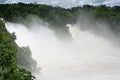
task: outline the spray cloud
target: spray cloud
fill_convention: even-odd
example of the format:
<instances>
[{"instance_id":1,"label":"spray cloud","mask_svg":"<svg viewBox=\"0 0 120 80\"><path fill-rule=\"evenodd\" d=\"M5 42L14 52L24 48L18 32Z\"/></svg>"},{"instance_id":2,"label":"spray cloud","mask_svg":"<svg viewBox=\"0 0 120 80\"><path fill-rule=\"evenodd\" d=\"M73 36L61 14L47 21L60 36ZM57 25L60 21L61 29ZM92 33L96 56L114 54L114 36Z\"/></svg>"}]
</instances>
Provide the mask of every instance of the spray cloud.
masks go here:
<instances>
[{"instance_id":1,"label":"spray cloud","mask_svg":"<svg viewBox=\"0 0 120 80\"><path fill-rule=\"evenodd\" d=\"M41 74L37 74L36 76L38 76L38 80L116 80L120 79L120 68L119 70L120 64L120 51L118 46L113 45L114 43L107 39L110 39L110 36L112 33L108 30L110 29L106 28L102 29L103 30L105 31L106 36L105 36L101 34L99 34L99 29L101 32L101 30L101 28L96 29L92 28L88 28L88 26L92 26L88 24L90 23L85 22L86 25L81 25L83 24L80 20L79 24L73 25L68 24L69 33L71 34L73 40L66 43L63 41L59 40L59 38L57 38L55 34L52 30L48 28L48 25L44 24L41 23L45 23L44 22L40 20L32 19L33 20L30 24L29 21L27 24L32 27L29 30L26 25L20 24L10 23L6 23L7 29L11 32L16 32L17 37L17 41L16 41L20 46L29 45L31 49L33 58L38 62L38 66L41 67L42 67ZM104 25L100 25L100 24L96 26L106 26ZM115 39L114 35L112 35L111 39L114 37ZM86 29L81 28L84 26L85 28ZM98 30L96 31L94 33L94 30ZM108 36L109 38L105 38L107 36Z\"/></svg>"}]
</instances>

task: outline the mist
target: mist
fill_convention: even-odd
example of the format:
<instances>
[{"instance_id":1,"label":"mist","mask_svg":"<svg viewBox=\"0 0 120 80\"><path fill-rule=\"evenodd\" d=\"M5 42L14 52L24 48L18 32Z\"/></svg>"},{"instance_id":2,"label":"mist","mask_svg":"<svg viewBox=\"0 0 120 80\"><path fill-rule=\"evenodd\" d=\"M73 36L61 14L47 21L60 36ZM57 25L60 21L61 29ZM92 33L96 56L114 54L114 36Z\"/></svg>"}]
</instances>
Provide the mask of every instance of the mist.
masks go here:
<instances>
[{"instance_id":1,"label":"mist","mask_svg":"<svg viewBox=\"0 0 120 80\"><path fill-rule=\"evenodd\" d=\"M81 28L84 26L80 23L82 21L78 20L78 23L74 24L75 25L67 24L66 25L66 26L69 30L72 40L68 40L68 42L61 40L57 37L55 32L51 29L49 27L47 24L43 24L46 22L39 20L34 20L33 18L32 22L27 22L28 25L26 25L18 23L12 23L8 22L7 21L6 26L10 33L14 32L16 33L17 39L16 41L19 46L26 46L26 45L30 46L32 53L32 57L38 62L37 66L42 68L41 69L41 73L37 73L35 74L36 78L36 80L119 80L120 78L120 47L116 45L115 44L115 40L117 39L111 31L105 24L98 24L98 26L105 26L107 27L98 27L97 29L93 27L89 29L89 26L93 26L95 25L90 25L86 23L86 27L85 29ZM105 33L104 34L100 34L100 30L101 32L103 29ZM30 26L30 28L27 27Z\"/></svg>"}]
</instances>

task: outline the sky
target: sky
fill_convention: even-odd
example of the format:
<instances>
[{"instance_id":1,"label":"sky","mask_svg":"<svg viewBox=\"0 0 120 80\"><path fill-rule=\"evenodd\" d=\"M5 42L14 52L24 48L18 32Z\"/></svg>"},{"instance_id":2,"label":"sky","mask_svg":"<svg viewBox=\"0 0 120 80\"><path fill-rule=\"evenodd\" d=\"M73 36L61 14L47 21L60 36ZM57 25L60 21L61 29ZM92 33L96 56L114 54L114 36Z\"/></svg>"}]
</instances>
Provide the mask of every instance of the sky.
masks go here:
<instances>
[{"instance_id":1,"label":"sky","mask_svg":"<svg viewBox=\"0 0 120 80\"><path fill-rule=\"evenodd\" d=\"M62 7L67 8L73 7L80 6L87 4L94 5L100 5L104 4L109 6L113 6L117 5L120 6L120 0L0 0L0 3L4 4L5 3L16 3L20 2L27 3L34 3L35 2L39 4L45 4L54 6L58 6Z\"/></svg>"}]
</instances>

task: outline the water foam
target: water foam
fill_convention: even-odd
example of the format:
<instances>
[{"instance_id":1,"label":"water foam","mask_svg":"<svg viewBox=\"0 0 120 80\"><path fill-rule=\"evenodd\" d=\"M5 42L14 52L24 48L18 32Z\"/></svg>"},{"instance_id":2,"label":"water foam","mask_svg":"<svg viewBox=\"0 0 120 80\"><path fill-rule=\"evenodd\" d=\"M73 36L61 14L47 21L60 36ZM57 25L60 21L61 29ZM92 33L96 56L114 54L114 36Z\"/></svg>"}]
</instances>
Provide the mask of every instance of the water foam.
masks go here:
<instances>
[{"instance_id":1,"label":"water foam","mask_svg":"<svg viewBox=\"0 0 120 80\"><path fill-rule=\"evenodd\" d=\"M15 41L21 46L25 45L29 45L32 51L33 58L37 60L38 64L38 66L41 66L42 67L41 74L36 74L37 78L37 80L119 80L120 78L120 68L119 70L120 64L120 52L119 47L117 47L110 42L108 40L98 36L98 35L93 34L88 31L83 31L78 28L78 26L76 26L68 25L69 29L69 31L73 39L73 40L68 43L61 42L55 35L53 31L49 29L44 26L40 26L39 24L35 25L40 27L37 27L39 28L28 30L25 25L10 23L6 23L7 29L11 32L16 32L17 38L19 38Z\"/></svg>"}]
</instances>

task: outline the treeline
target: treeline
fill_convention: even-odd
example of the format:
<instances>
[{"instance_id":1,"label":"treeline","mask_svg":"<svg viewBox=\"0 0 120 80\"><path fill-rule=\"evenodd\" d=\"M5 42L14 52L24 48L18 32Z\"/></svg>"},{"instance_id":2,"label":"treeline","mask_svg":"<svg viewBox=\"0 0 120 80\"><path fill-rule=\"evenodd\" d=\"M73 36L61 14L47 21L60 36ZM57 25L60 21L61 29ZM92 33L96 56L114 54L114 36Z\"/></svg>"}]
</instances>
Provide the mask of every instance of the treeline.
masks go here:
<instances>
[{"instance_id":1,"label":"treeline","mask_svg":"<svg viewBox=\"0 0 120 80\"><path fill-rule=\"evenodd\" d=\"M76 21L78 16L79 16L80 13L85 12L92 15L97 19L105 20L109 22L110 21L111 21L110 24L111 22L114 26L115 23L119 23L120 17L120 6L109 7L104 5L99 6L95 6L85 5L82 7L74 7L69 9L65 9L60 7L54 7L45 5L33 4L29 4L19 3L17 4L0 4L0 17L3 17L5 20L10 21L14 21L15 23L16 19L18 21L23 18L23 19L27 17L28 15L33 14L38 16L44 20L54 25L58 25L63 26L67 24L65 23L72 23Z\"/></svg>"},{"instance_id":2,"label":"treeline","mask_svg":"<svg viewBox=\"0 0 120 80\"><path fill-rule=\"evenodd\" d=\"M120 6L117 6L111 7L103 5L99 6L84 5L83 7L75 7L67 9L66 9L59 7L53 7L48 5L32 4L33 3L29 4L20 3L16 4L0 4L0 17L3 17L6 21L15 22L21 22L29 15L36 15L40 17L42 19L47 22L52 26L53 26L58 29L58 27L60 31L57 32L61 32L63 30L66 31L67 29L65 28L66 24L70 23L73 24L77 22L78 18L79 16L80 18L80 15L89 17L92 16L94 23L103 21L108 24L109 24L112 29L117 32L119 32L120 28ZM82 18L84 18L83 16ZM62 30L60 30L61 28ZM85 14L87 15L84 15Z\"/></svg>"},{"instance_id":3,"label":"treeline","mask_svg":"<svg viewBox=\"0 0 120 80\"><path fill-rule=\"evenodd\" d=\"M66 24L70 23L71 24L75 24L78 20L80 17L83 23L81 24L87 24L83 21L85 21L85 18L90 17L88 18L92 17L92 21L88 19L90 23L95 24L103 22L108 24L112 30L116 32L116 33L120 33L120 6L109 7L104 5L98 6L94 6L86 5L82 7L74 7L69 9L65 9L60 7L54 7L45 5L33 4L29 4L20 3L16 4L0 4L0 17L4 18L6 20L4 21L15 22L20 22L24 23L24 20L30 15L36 15L40 18L49 23L52 28L53 26L57 33L63 33L61 34L68 33L67 29ZM5 28L4 22L0 21L0 80L30 80L34 79L34 78L31 73L31 72L24 70L27 68L30 70L34 69L36 67L31 65L33 62L35 66L36 64L36 63L31 57L31 52L29 48L30 47L19 47L15 42L16 37L15 37L14 33L12 34L9 33ZM62 36L64 36L63 34Z\"/></svg>"},{"instance_id":4,"label":"treeline","mask_svg":"<svg viewBox=\"0 0 120 80\"><path fill-rule=\"evenodd\" d=\"M16 21L16 20L18 21L23 19L27 17L28 15L33 14L38 16L44 20L49 22L54 25L65 25L65 22L68 22L74 19L72 19L73 15L69 12L71 11L58 7L54 7L45 5L29 4L19 3L17 4L1 4L0 7L0 17L3 17L5 20L10 21Z\"/></svg>"}]
</instances>

